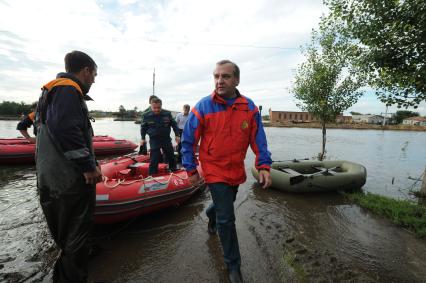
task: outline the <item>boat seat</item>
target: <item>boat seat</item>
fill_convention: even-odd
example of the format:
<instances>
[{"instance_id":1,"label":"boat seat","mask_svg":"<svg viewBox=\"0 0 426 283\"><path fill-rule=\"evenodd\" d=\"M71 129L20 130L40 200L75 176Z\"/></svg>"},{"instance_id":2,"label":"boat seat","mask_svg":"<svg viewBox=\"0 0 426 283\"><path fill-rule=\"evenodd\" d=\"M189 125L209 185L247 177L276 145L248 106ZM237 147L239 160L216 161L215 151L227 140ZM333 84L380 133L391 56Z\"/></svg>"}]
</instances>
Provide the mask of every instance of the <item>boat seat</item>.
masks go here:
<instances>
[{"instance_id":1,"label":"boat seat","mask_svg":"<svg viewBox=\"0 0 426 283\"><path fill-rule=\"evenodd\" d=\"M338 167L328 168L327 168L316 166L311 166L315 169L321 171L317 173L319 173L331 175L333 175L333 176L337 174L338 173L334 171L332 171Z\"/></svg>"},{"instance_id":2,"label":"boat seat","mask_svg":"<svg viewBox=\"0 0 426 283\"><path fill-rule=\"evenodd\" d=\"M297 176L304 175L290 168L285 168L279 167L279 170L283 172L287 173L294 176Z\"/></svg>"},{"instance_id":3,"label":"boat seat","mask_svg":"<svg viewBox=\"0 0 426 283\"><path fill-rule=\"evenodd\" d=\"M289 179L290 183L290 185L293 185L301 182L306 178L305 175L302 174L290 168L286 167L286 168L281 167L277 168L281 171L291 175Z\"/></svg>"}]
</instances>

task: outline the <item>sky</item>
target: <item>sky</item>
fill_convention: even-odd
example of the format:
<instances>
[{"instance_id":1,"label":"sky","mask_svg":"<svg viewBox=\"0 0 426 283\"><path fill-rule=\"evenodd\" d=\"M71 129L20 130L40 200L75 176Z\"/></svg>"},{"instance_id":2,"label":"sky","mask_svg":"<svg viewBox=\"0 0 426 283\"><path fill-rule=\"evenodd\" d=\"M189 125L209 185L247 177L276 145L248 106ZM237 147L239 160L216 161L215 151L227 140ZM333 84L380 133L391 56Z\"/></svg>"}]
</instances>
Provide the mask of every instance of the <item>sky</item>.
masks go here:
<instances>
[{"instance_id":1,"label":"sky","mask_svg":"<svg viewBox=\"0 0 426 283\"><path fill-rule=\"evenodd\" d=\"M297 67L305 60L299 48L309 43L312 29L317 29L321 15L328 12L321 0L217 0L213 1L195 0L109 0L105 1L83 0L41 0L35 1L13 0L0 0L0 101L12 101L30 103L38 99L41 86L55 78L56 74L64 71L63 59L66 53L76 49L85 52L95 60L98 66L98 76L89 93L94 100L88 103L89 110L117 111L121 104L127 109L145 109L148 105L148 98L153 92L153 70L155 69L155 94L162 99L164 108L177 111L181 110L183 104L193 105L203 97L209 95L214 89L212 72L217 61L228 59L238 64L241 71L239 90L266 110L270 108L276 111L300 111L296 105L296 101L290 91ZM369 91L353 106L345 112L354 111L362 113L380 114L385 112L385 105L378 100L373 92ZM426 106L423 102L417 110L409 109L426 116ZM388 112L395 112L397 107L389 107Z\"/></svg>"}]
</instances>

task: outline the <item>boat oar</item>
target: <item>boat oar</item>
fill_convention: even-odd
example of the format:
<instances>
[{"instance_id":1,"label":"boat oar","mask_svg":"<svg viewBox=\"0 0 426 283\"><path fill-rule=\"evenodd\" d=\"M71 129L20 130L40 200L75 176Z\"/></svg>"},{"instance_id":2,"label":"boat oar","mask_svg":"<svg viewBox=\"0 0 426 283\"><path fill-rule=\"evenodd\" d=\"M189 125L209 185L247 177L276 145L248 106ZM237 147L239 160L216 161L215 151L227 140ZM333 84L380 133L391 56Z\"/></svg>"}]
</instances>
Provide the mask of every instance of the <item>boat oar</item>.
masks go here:
<instances>
[{"instance_id":1,"label":"boat oar","mask_svg":"<svg viewBox=\"0 0 426 283\"><path fill-rule=\"evenodd\" d=\"M300 162L302 160L309 160L309 158L299 159L294 158L296 159L282 160L275 160L271 161L274 163L275 162L290 162L288 161L296 162Z\"/></svg>"},{"instance_id":2,"label":"boat oar","mask_svg":"<svg viewBox=\"0 0 426 283\"><path fill-rule=\"evenodd\" d=\"M300 173L289 168L278 168L279 170L288 174L292 175L289 179L291 185L297 184L301 182L307 178L312 178L316 176L321 175L327 176L334 175L334 173L336 172L332 171L339 167L338 166L331 168L321 168L320 171L312 174L300 174ZM313 167L317 170L318 168Z\"/></svg>"}]
</instances>

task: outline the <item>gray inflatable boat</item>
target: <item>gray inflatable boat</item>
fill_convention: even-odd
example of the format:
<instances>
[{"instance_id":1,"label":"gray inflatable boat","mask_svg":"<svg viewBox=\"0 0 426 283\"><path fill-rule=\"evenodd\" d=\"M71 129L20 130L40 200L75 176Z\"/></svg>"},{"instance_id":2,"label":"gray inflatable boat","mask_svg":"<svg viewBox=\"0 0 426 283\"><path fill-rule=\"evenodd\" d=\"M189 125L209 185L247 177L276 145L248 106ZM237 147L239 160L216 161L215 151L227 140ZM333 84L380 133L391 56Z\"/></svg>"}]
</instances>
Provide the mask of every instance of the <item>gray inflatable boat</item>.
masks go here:
<instances>
[{"instance_id":1,"label":"gray inflatable boat","mask_svg":"<svg viewBox=\"0 0 426 283\"><path fill-rule=\"evenodd\" d=\"M272 187L276 189L288 192L322 192L326 191L358 189L362 187L366 181L367 172L365 167L359 164L347 161L308 161L295 160L284 162L274 162L271 169ZM252 171L253 176L258 180L258 172L253 166Z\"/></svg>"}]
</instances>

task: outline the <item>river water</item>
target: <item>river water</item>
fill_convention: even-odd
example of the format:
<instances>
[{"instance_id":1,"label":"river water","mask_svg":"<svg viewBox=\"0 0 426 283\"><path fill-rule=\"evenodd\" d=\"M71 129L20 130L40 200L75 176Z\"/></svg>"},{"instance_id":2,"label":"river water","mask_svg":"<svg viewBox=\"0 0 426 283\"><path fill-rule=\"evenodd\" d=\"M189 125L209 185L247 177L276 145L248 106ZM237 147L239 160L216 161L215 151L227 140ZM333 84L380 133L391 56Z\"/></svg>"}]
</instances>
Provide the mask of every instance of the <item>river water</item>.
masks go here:
<instances>
[{"instance_id":1,"label":"river water","mask_svg":"<svg viewBox=\"0 0 426 283\"><path fill-rule=\"evenodd\" d=\"M249 151L246 161L248 180L240 187L235 205L237 221L237 228L242 256L242 271L246 282L345 281L364 282L424 282L426 275L426 242L349 202L339 193L294 195L271 190L259 189L249 171L255 156ZM211 200L209 192L201 192L184 205L140 218L134 221L110 227L97 227L92 239L101 247L100 253L90 261L90 281L128 282L227 282L218 236L210 237L206 231L207 220L205 210ZM38 201L36 186L35 166L0 166L0 282L50 282L49 264L55 254ZM362 164L367 168L368 176L364 190L400 199L414 199L408 192L420 185L408 177L417 178L422 174L425 165L426 147L426 132L416 132L330 129L327 133L327 159L346 159ZM313 158L320 152L321 134L320 129L290 128L265 128L273 160ZM134 142L139 142L139 126L131 122L114 122L108 119L99 119L94 124L95 134L129 139ZM17 137L16 121L0 121L0 137Z\"/></svg>"}]
</instances>

